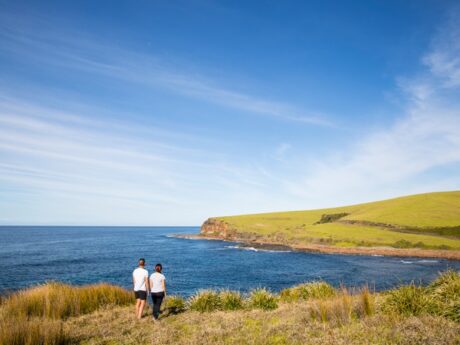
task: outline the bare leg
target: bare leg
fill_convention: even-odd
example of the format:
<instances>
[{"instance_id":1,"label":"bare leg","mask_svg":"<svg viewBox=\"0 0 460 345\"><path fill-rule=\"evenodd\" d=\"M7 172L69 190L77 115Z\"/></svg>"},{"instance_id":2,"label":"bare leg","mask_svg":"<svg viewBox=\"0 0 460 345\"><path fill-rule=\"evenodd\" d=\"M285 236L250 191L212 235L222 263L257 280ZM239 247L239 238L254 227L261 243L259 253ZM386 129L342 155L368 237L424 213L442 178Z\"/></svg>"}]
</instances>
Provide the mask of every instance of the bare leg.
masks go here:
<instances>
[{"instance_id":1,"label":"bare leg","mask_svg":"<svg viewBox=\"0 0 460 345\"><path fill-rule=\"evenodd\" d=\"M146 301L144 300L140 300L140 302L138 314L138 319L141 319L142 317L143 312L145 305Z\"/></svg>"},{"instance_id":2,"label":"bare leg","mask_svg":"<svg viewBox=\"0 0 460 345\"><path fill-rule=\"evenodd\" d=\"M141 300L140 299L136 299L136 318L138 318L140 305L141 304Z\"/></svg>"}]
</instances>

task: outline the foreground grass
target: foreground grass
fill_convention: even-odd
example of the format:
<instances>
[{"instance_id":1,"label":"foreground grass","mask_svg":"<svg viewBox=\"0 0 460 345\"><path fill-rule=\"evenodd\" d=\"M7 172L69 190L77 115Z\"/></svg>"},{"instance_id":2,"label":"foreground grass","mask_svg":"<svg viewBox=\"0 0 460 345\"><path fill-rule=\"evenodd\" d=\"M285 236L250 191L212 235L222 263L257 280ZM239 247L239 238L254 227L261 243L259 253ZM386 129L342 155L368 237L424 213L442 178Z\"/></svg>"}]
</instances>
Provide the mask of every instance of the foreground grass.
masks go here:
<instances>
[{"instance_id":1,"label":"foreground grass","mask_svg":"<svg viewBox=\"0 0 460 345\"><path fill-rule=\"evenodd\" d=\"M166 318L156 325L147 317L140 322L135 321L131 308L117 308L70 320L65 326L71 336L87 345L118 344L187 344L191 345L206 344L317 344L325 345L377 344L429 344L433 345L459 344L460 325L441 317L426 316L412 317L397 317L381 314L351 321L345 324L332 322L321 322L310 317L309 303L295 303L291 304L281 304L278 309L271 311L254 310L235 312L218 311L211 313L187 312Z\"/></svg>"},{"instance_id":2,"label":"foreground grass","mask_svg":"<svg viewBox=\"0 0 460 345\"><path fill-rule=\"evenodd\" d=\"M273 242L283 242L287 244L318 243L336 246L385 246L428 249L443 249L460 250L460 191L453 192L429 193L357 205L335 208L304 211L280 212L214 218L224 222L239 233L252 234Z\"/></svg>"},{"instance_id":3,"label":"foreground grass","mask_svg":"<svg viewBox=\"0 0 460 345\"><path fill-rule=\"evenodd\" d=\"M119 287L107 284L99 284L80 287L71 286L66 284L52 282L15 293L2 301L0 311L0 345L34 345L38 344L49 345L61 345L73 343L74 339L64 329L63 320L80 315L87 314L108 306L117 306L131 304L135 301L131 293Z\"/></svg>"},{"instance_id":4,"label":"foreground grass","mask_svg":"<svg viewBox=\"0 0 460 345\"><path fill-rule=\"evenodd\" d=\"M235 292L202 290L186 301L178 296L168 297L160 323L154 323L149 316L151 310L146 310L144 319L137 321L134 316L134 306L117 306L120 300L107 300L97 305L92 312L67 313L61 314L62 319L55 319L58 314L35 312L28 314L21 310L11 315L11 303L16 303L16 294L3 301L0 310L1 319L0 344L18 345L25 344L84 344L88 345L143 344L320 344L460 344L460 273L448 270L427 287L408 285L380 294L372 293L365 287L351 292L345 289L335 289L324 282L307 283L284 290L277 296L261 288L245 296ZM29 304L13 304L20 309ZM60 301L50 301L53 306ZM22 297L26 299L28 295L23 292Z\"/></svg>"}]
</instances>

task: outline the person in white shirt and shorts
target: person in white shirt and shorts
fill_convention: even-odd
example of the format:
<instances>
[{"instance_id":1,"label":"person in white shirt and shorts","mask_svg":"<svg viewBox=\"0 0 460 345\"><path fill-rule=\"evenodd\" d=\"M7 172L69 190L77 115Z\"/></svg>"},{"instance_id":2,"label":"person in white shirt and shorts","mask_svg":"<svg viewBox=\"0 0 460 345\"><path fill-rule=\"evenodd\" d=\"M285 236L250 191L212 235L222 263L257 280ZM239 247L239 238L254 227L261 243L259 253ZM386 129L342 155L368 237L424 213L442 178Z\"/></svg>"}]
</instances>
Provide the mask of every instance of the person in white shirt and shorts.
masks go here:
<instances>
[{"instance_id":1,"label":"person in white shirt and shorts","mask_svg":"<svg viewBox=\"0 0 460 345\"><path fill-rule=\"evenodd\" d=\"M165 277L162 273L162 266L159 262L155 267L154 273L151 274L149 281L150 285L150 289L153 306L153 319L158 320L160 313L160 309L162 302L166 295L166 288Z\"/></svg>"},{"instance_id":2,"label":"person in white shirt and shorts","mask_svg":"<svg viewBox=\"0 0 460 345\"><path fill-rule=\"evenodd\" d=\"M138 264L139 267L134 270L132 274L133 283L133 287L136 300L136 318L141 319L146 302L147 298L147 292L149 289L148 271L144 268L145 264L145 259L140 257Z\"/></svg>"}]
</instances>

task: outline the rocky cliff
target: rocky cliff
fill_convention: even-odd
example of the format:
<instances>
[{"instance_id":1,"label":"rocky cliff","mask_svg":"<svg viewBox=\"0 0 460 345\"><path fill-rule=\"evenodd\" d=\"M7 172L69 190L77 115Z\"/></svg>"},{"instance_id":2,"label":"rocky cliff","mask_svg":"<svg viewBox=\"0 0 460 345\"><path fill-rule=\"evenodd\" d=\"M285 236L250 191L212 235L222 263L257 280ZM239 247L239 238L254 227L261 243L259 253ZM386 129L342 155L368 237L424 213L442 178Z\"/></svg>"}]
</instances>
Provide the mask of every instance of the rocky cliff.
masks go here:
<instances>
[{"instance_id":1,"label":"rocky cliff","mask_svg":"<svg viewBox=\"0 0 460 345\"><path fill-rule=\"evenodd\" d=\"M214 218L209 218L202 224L200 234L205 237L220 238L228 240L236 239L237 235L237 231L224 221Z\"/></svg>"}]
</instances>

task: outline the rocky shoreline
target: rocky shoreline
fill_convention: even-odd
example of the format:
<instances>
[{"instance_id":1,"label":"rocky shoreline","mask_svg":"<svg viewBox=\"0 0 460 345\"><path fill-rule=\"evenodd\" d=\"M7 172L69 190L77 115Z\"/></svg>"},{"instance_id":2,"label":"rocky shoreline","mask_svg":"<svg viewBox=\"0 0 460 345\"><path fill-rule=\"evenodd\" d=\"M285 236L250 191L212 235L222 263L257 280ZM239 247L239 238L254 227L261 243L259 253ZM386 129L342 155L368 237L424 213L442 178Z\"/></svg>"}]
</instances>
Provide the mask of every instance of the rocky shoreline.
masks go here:
<instances>
[{"instance_id":1,"label":"rocky shoreline","mask_svg":"<svg viewBox=\"0 0 460 345\"><path fill-rule=\"evenodd\" d=\"M184 235L183 234L175 236L181 238L203 240L219 240L229 242L238 242L240 247L251 247L264 250L295 251L319 253L331 254L352 255L381 256L410 257L447 259L460 261L460 252L456 251L442 250L408 249L401 249L389 247L338 247L323 245L312 244L308 245L289 245L258 240L254 241L246 241L241 239L235 238L230 239L213 236L208 236L201 234L196 234Z\"/></svg>"},{"instance_id":2,"label":"rocky shoreline","mask_svg":"<svg viewBox=\"0 0 460 345\"><path fill-rule=\"evenodd\" d=\"M378 256L413 257L426 258L434 258L454 260L460 261L460 251L411 248L403 249L388 247L339 247L314 243L308 244L305 243L301 244L296 243L294 244L273 240L268 240L261 236L253 236L250 234L238 232L238 230L230 226L226 223L214 218L211 218L203 223L200 234L180 235L176 237L191 239L216 240L220 240L239 243L240 247L252 247L258 249L287 251L285 250L295 251L312 252L332 254L355 255Z\"/></svg>"}]
</instances>

